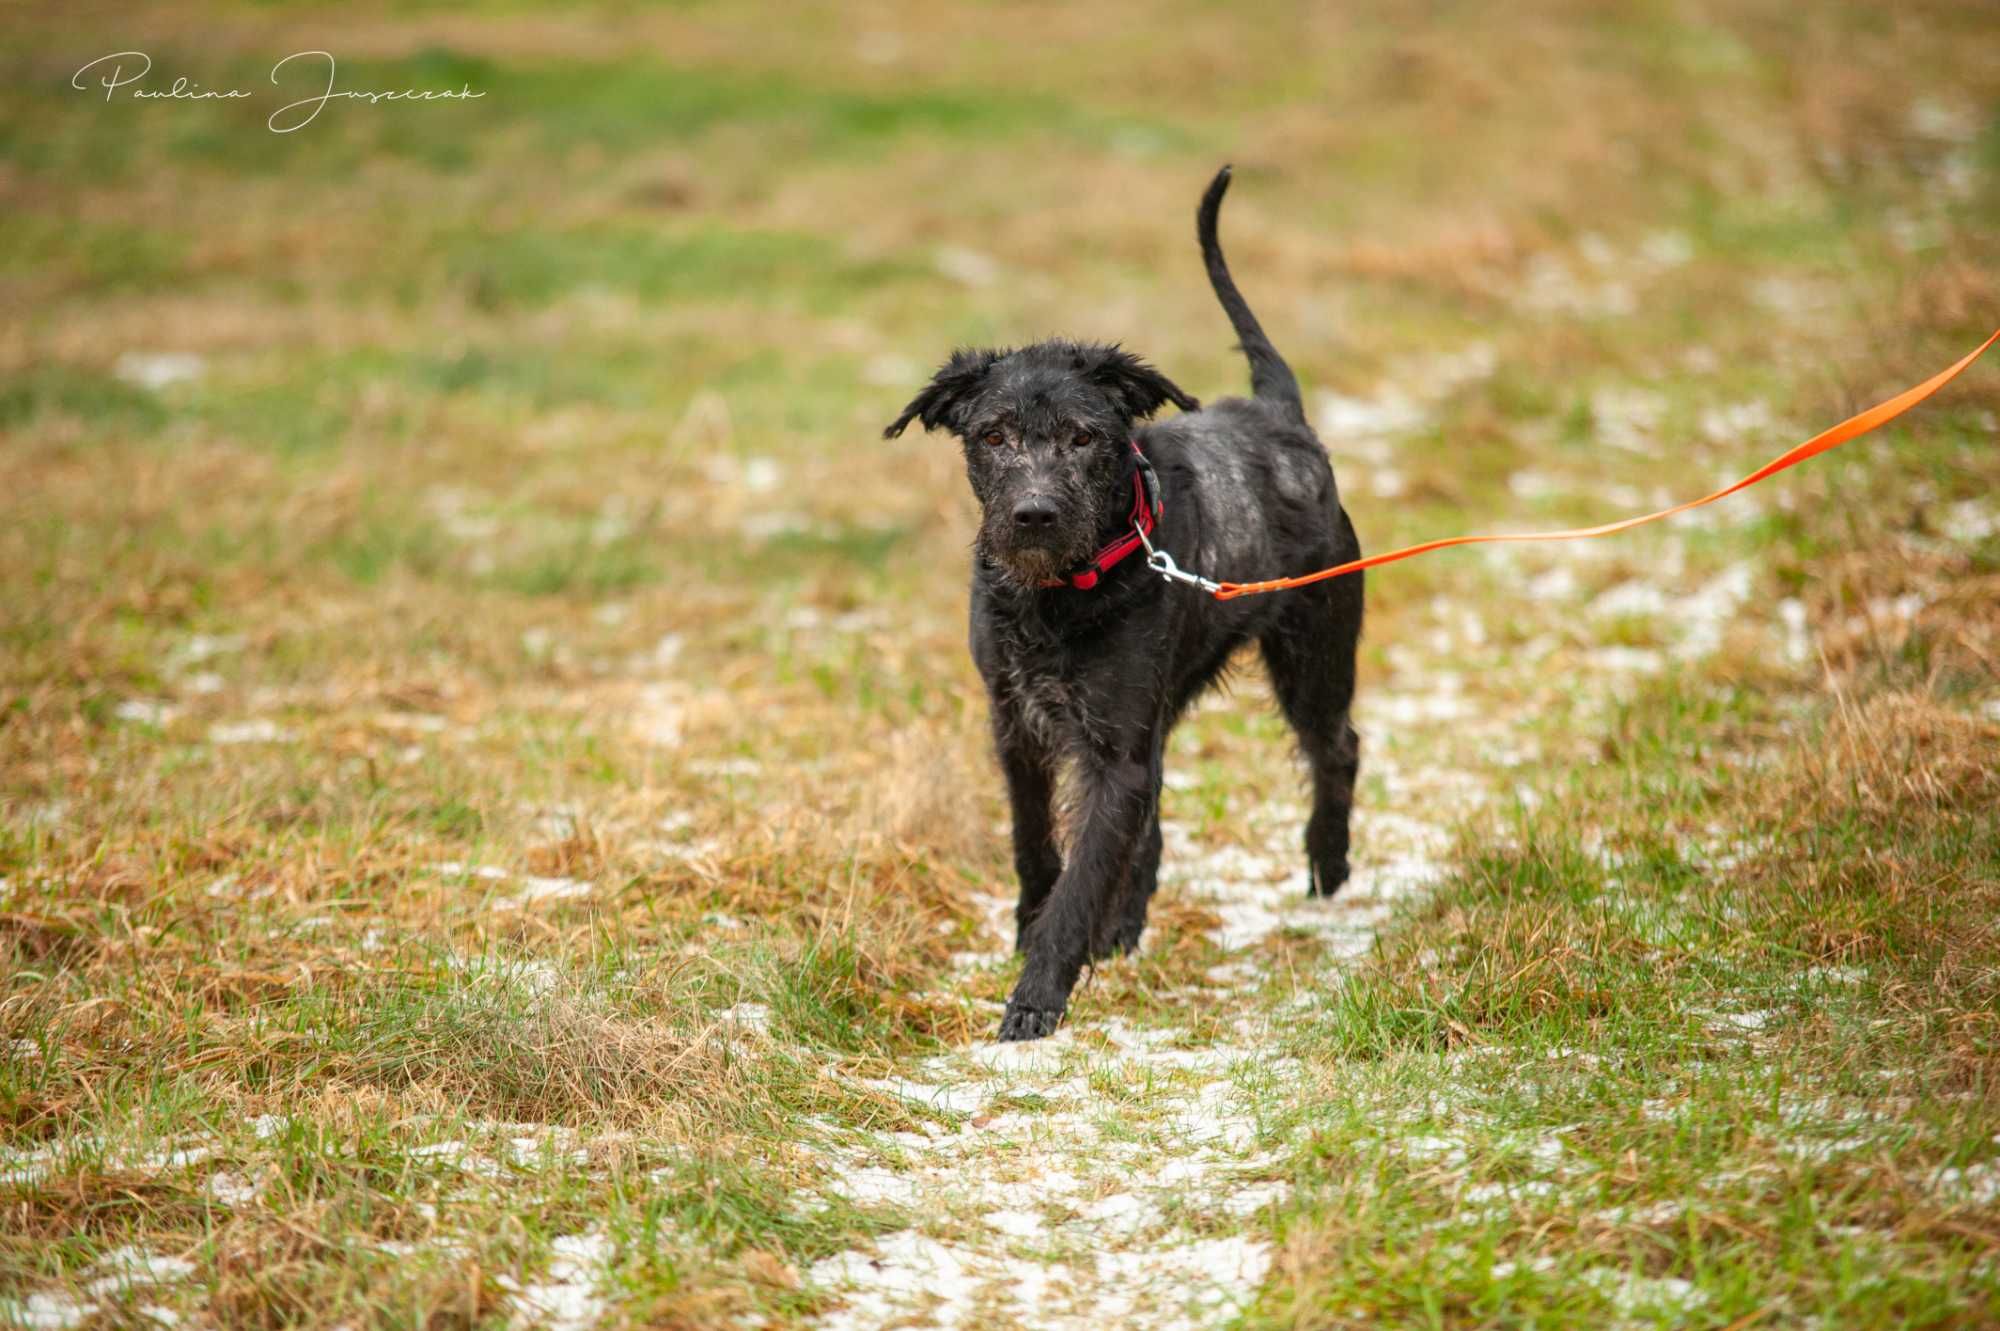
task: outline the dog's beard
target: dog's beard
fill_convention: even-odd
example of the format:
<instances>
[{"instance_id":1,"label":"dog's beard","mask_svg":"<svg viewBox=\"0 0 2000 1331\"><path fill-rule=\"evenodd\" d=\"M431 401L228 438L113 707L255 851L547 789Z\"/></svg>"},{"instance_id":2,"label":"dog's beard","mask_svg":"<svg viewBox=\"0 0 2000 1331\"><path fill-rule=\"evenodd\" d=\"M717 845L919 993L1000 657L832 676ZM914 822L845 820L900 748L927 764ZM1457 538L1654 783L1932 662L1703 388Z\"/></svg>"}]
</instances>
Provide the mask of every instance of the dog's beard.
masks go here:
<instances>
[{"instance_id":1,"label":"dog's beard","mask_svg":"<svg viewBox=\"0 0 2000 1331\"><path fill-rule=\"evenodd\" d=\"M1037 586L1057 580L1060 574L1072 561L1060 561L1053 551L1041 548L1026 548L1012 551L995 561L1017 581L1026 586Z\"/></svg>"},{"instance_id":2,"label":"dog's beard","mask_svg":"<svg viewBox=\"0 0 2000 1331\"><path fill-rule=\"evenodd\" d=\"M979 543L981 556L1010 581L1024 587L1036 587L1055 580L1076 560L1063 560L1054 549L1043 546L1015 546L982 539Z\"/></svg>"},{"instance_id":3,"label":"dog's beard","mask_svg":"<svg viewBox=\"0 0 2000 1331\"><path fill-rule=\"evenodd\" d=\"M1062 541L1025 542L1016 539L1011 531L1003 531L996 535L990 524L982 524L977 543L979 555L1010 581L1024 587L1037 587L1059 580L1064 573L1088 557L1089 549L1071 549L1074 542Z\"/></svg>"}]
</instances>

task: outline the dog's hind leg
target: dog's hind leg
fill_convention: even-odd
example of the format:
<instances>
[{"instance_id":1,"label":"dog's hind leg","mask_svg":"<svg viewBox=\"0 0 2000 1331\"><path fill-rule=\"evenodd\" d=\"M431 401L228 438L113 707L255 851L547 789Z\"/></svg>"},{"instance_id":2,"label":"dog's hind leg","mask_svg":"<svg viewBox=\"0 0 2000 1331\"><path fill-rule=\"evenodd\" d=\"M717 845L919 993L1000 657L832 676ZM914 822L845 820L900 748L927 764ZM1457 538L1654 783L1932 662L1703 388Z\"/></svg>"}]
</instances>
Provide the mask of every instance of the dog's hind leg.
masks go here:
<instances>
[{"instance_id":1,"label":"dog's hind leg","mask_svg":"<svg viewBox=\"0 0 2000 1331\"><path fill-rule=\"evenodd\" d=\"M1314 801L1304 837L1312 896L1331 896L1349 877L1349 818L1359 763L1359 737L1349 715L1355 684L1355 648L1362 606L1359 577L1303 589L1260 640L1275 692L1310 768Z\"/></svg>"}]
</instances>

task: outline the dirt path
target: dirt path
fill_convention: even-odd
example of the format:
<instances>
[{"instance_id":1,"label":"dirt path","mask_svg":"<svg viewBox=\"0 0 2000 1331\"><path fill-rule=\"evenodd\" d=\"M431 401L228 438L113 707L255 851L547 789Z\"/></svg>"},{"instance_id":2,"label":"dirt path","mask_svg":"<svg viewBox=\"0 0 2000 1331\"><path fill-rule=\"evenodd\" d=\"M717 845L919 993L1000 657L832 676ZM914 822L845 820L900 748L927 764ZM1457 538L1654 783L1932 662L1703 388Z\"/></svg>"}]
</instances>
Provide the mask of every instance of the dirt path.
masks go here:
<instances>
[{"instance_id":1,"label":"dirt path","mask_svg":"<svg viewBox=\"0 0 2000 1331\"><path fill-rule=\"evenodd\" d=\"M1455 823L1508 788L1507 770L1536 758L1535 721L1546 718L1555 684L1571 716L1588 715L1634 679L1712 650L1745 598L1742 575L1688 575L1678 541L1648 581L1624 581L1589 597L1572 574L1506 577L1522 589L1517 599L1440 611L1436 628L1391 645L1388 677L1366 681L1357 714L1364 738L1363 793L1356 803L1354 880L1331 902L1308 899L1296 798L1235 814L1255 849L1205 841L1168 806L1161 903L1178 899L1213 913L1212 937L1228 954L1202 988L1161 995L1165 1023L1142 1025L1095 1010L1086 986L1057 1036L1034 1044L983 1044L917 1063L877 1088L965 1116L957 1129L855 1138L827 1159L848 1201L899 1208L910 1226L814 1265L809 1280L845 1300L817 1324L842 1331L895 1324L1177 1327L1211 1326L1255 1295L1275 1257L1264 1212L1289 1194L1289 1149L1278 1125L1304 1089L1300 1063L1282 1052L1285 1025L1320 1000L1332 976L1367 953L1396 905L1434 880ZM1663 650L1613 652L1560 644L1554 630L1609 595L1607 612L1635 599L1677 627ZM1494 669L1466 669L1486 658L1489 625L1532 620L1546 632ZM1011 900L994 896L987 955L971 960L960 981L1007 961ZM1273 938L1314 935L1331 965L1296 977L1276 972L1286 954ZM1213 706L1255 708L1268 702L1249 681ZM1489 561L1523 573L1505 551Z\"/></svg>"},{"instance_id":2,"label":"dirt path","mask_svg":"<svg viewBox=\"0 0 2000 1331\"><path fill-rule=\"evenodd\" d=\"M1024 1325L1159 1328L1209 1326L1255 1294L1274 1257L1262 1214L1289 1194L1287 1153L1270 1126L1300 1087L1300 1063L1279 1052L1286 1022L1317 1000L1318 975L1297 988L1272 970L1284 951L1267 946L1279 933L1310 934L1341 964L1365 954L1397 901L1432 880L1453 818L1483 797L1489 783L1456 775L1477 769L1490 726L1467 727L1469 704L1452 692L1423 699L1381 691L1360 711L1363 727L1418 713L1449 713L1452 723L1426 726L1422 760L1397 744L1378 744L1367 760L1368 788L1391 796L1363 800L1355 815L1355 876L1333 901L1308 899L1300 844L1302 805L1288 800L1248 814L1256 850L1202 844L1184 821L1166 821L1162 901L1185 900L1213 914L1212 937L1227 953L1200 988L1162 995L1164 1010L1184 1009L1189 1021L1144 1026L1096 1011L1086 986L1058 1035L1034 1044L983 1044L920 1062L878 1087L922 1104L968 1115L957 1129L859 1139L831 1160L840 1194L856 1204L897 1206L912 1225L813 1266L810 1281L846 1298L818 1324L830 1328L873 1328L913 1317L943 1327L1016 1321ZM970 962L961 979L1008 960L1011 901L995 896L986 954ZM1249 687L1225 705L1260 706Z\"/></svg>"}]
</instances>

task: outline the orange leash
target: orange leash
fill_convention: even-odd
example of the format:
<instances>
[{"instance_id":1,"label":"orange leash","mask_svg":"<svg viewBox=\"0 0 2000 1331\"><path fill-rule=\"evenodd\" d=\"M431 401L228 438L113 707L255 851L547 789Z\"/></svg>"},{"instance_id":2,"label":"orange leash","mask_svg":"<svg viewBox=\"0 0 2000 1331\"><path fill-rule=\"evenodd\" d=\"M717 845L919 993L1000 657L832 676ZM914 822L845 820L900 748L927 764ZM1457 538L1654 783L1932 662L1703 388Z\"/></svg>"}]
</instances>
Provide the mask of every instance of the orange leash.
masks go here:
<instances>
[{"instance_id":1,"label":"orange leash","mask_svg":"<svg viewBox=\"0 0 2000 1331\"><path fill-rule=\"evenodd\" d=\"M1753 473L1714 493L1654 512L1591 527L1546 532L1469 535L1441 538L1302 575L1258 582L1209 584L1207 588L1218 601L1295 588L1450 547L1482 543L1551 541L1605 536L1711 504L1875 429L1906 413L1949 383L2000 338L2000 330L1959 361L1925 381L1834 426L1782 454Z\"/></svg>"}]
</instances>

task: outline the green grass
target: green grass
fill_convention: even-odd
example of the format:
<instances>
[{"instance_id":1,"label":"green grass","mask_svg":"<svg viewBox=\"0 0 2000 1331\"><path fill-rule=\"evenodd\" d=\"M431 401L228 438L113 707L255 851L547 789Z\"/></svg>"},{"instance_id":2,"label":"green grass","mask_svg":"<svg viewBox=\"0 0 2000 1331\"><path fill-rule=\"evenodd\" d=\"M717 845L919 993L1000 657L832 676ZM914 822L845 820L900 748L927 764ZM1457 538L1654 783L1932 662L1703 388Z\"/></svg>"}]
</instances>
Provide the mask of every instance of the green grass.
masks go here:
<instances>
[{"instance_id":1,"label":"green grass","mask_svg":"<svg viewBox=\"0 0 2000 1331\"><path fill-rule=\"evenodd\" d=\"M1326 1052L1355 1079L1343 1094L1369 1111L1303 1112L1320 1168L1300 1177L1303 1204L1289 1222L1316 1244L1284 1314L1367 1320L1569 1320L1616 1312L1589 1279L1626 1268L1684 1283L1660 1316L1723 1326L1746 1316L1820 1317L1846 1325L1957 1325L2000 1308L1980 1204L1931 1199L1909 1182L1993 1158L1992 893L2000 877L1988 732L1904 705L1803 738L1773 769L1717 765L1710 734L1754 721L1669 692L1632 709L1619 725L1620 758L1506 828L1509 849L1468 857L1294 1038L1301 1050ZM1383 1122L1450 1144L1445 1162L1414 1175ZM1718 824L1756 850L1690 846L1688 828ZM1560 1144L1540 1166L1521 1160L1521 1141ZM1468 1215L1463 1202L1483 1187L1503 1204ZM1357 1217L1357 1170L1378 1189Z\"/></svg>"}]
</instances>

